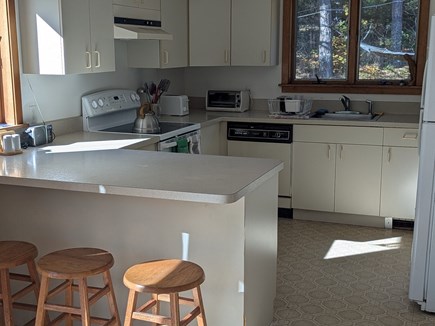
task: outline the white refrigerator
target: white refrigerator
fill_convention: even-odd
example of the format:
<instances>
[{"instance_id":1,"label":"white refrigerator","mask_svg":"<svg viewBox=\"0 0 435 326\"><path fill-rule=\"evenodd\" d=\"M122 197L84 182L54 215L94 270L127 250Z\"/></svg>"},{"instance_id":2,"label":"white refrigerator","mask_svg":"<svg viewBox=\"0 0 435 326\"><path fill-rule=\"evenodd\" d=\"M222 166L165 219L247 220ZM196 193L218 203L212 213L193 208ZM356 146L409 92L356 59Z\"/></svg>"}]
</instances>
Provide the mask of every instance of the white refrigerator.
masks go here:
<instances>
[{"instance_id":1,"label":"white refrigerator","mask_svg":"<svg viewBox=\"0 0 435 326\"><path fill-rule=\"evenodd\" d=\"M409 298L421 305L421 309L426 311L435 312L435 15L431 19L431 26L429 44L425 74L420 117L420 135L419 168L416 207L416 213L413 238L410 275Z\"/></svg>"}]
</instances>

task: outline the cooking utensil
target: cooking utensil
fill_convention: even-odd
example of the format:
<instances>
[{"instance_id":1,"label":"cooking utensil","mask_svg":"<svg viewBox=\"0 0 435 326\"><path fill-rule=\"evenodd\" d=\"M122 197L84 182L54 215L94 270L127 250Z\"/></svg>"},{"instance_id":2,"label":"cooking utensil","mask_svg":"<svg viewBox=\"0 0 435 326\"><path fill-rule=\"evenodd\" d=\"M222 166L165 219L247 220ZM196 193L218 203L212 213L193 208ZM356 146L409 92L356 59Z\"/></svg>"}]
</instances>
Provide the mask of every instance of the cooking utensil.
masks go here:
<instances>
[{"instance_id":1,"label":"cooking utensil","mask_svg":"<svg viewBox=\"0 0 435 326\"><path fill-rule=\"evenodd\" d=\"M138 133L156 133L160 132L160 124L158 119L155 113L151 108L150 103L145 103L141 105L136 118L134 122L133 132Z\"/></svg>"},{"instance_id":2,"label":"cooking utensil","mask_svg":"<svg viewBox=\"0 0 435 326\"><path fill-rule=\"evenodd\" d=\"M147 102L149 102L148 98L148 94L146 92L144 88L141 87L137 89L137 92L140 98L140 101L141 105Z\"/></svg>"}]
</instances>

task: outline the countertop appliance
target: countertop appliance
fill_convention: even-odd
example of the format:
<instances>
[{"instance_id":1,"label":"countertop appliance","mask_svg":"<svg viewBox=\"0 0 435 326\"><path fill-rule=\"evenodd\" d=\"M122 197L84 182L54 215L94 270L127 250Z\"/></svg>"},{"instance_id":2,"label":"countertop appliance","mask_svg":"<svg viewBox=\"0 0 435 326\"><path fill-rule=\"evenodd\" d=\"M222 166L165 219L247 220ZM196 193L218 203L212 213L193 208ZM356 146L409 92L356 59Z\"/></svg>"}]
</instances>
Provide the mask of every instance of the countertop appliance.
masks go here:
<instances>
[{"instance_id":1,"label":"countertop appliance","mask_svg":"<svg viewBox=\"0 0 435 326\"><path fill-rule=\"evenodd\" d=\"M160 114L164 115L183 116L189 114L189 98L185 95L163 95L160 99Z\"/></svg>"},{"instance_id":2,"label":"countertop appliance","mask_svg":"<svg viewBox=\"0 0 435 326\"><path fill-rule=\"evenodd\" d=\"M211 111L243 112L249 110L250 106L250 90L208 90L206 97L206 110Z\"/></svg>"},{"instance_id":3,"label":"countertop appliance","mask_svg":"<svg viewBox=\"0 0 435 326\"><path fill-rule=\"evenodd\" d=\"M134 90L126 89L114 89L110 90L106 90L83 96L82 101L83 131L133 134L134 122L137 115L137 111L141 105L139 96ZM200 125L197 123L191 123L168 121L160 121L160 132L151 134L139 134L144 137L159 137L158 150L163 151L179 152L196 154L200 154Z\"/></svg>"},{"instance_id":4,"label":"countertop appliance","mask_svg":"<svg viewBox=\"0 0 435 326\"><path fill-rule=\"evenodd\" d=\"M409 293L409 298L421 305L421 309L426 311L435 312L435 197L435 148L434 144L435 138L435 15L431 19L431 25L429 45L425 74L425 78L422 97L420 116L419 172L418 177L416 208L416 214L414 228L412 250Z\"/></svg>"},{"instance_id":5,"label":"countertop appliance","mask_svg":"<svg viewBox=\"0 0 435 326\"><path fill-rule=\"evenodd\" d=\"M293 126L289 124L259 123L238 122L227 122L228 155L231 156L278 159L284 162L284 167L279 176L279 187L278 196L279 216L291 216L291 184L287 181L291 179L291 163L293 132Z\"/></svg>"}]
</instances>

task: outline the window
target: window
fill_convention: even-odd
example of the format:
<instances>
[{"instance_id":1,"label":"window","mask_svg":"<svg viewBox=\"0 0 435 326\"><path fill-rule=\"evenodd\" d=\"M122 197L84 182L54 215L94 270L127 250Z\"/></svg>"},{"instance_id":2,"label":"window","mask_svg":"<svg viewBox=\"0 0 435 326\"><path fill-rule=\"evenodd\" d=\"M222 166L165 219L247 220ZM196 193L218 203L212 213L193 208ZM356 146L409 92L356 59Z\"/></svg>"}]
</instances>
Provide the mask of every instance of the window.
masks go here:
<instances>
[{"instance_id":1,"label":"window","mask_svg":"<svg viewBox=\"0 0 435 326\"><path fill-rule=\"evenodd\" d=\"M429 1L421 0L284 0L283 31L283 41L282 88L283 92L336 92L359 93L411 94L420 94L426 58L426 42L428 30Z\"/></svg>"},{"instance_id":2,"label":"window","mask_svg":"<svg viewBox=\"0 0 435 326\"><path fill-rule=\"evenodd\" d=\"M18 59L18 52L15 9L14 0L7 0L5 1L0 1L0 65L1 69L0 80L0 126L5 123L9 125L17 125L22 123L21 95L20 86L20 79Z\"/></svg>"}]
</instances>

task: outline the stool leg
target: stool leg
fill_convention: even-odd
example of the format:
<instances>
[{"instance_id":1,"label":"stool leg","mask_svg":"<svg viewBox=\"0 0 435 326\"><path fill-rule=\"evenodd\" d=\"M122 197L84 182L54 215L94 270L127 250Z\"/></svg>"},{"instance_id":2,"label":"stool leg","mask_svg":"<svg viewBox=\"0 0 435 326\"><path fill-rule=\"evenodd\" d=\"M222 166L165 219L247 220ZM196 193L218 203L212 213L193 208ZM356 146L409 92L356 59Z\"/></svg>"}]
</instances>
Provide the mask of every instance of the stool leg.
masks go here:
<instances>
[{"instance_id":1,"label":"stool leg","mask_svg":"<svg viewBox=\"0 0 435 326\"><path fill-rule=\"evenodd\" d=\"M156 303L152 308L152 313L155 315L159 315L160 313L160 301L158 299L158 294L154 294L153 292L152 297L156 302ZM154 323L153 326L157 326L160 324Z\"/></svg>"},{"instance_id":2,"label":"stool leg","mask_svg":"<svg viewBox=\"0 0 435 326\"><path fill-rule=\"evenodd\" d=\"M46 312L44 307L48 293L48 277L43 275L41 279L41 282L39 296L38 300L36 318L35 322L35 326L41 326L45 323L42 322L45 320L45 316Z\"/></svg>"},{"instance_id":3,"label":"stool leg","mask_svg":"<svg viewBox=\"0 0 435 326\"><path fill-rule=\"evenodd\" d=\"M171 326L179 326L180 324L180 318L179 301L179 297L178 293L171 293L170 296L170 301L171 321Z\"/></svg>"},{"instance_id":4,"label":"stool leg","mask_svg":"<svg viewBox=\"0 0 435 326\"><path fill-rule=\"evenodd\" d=\"M71 279L67 288L65 291L65 304L68 306L72 306L73 304L73 290L72 285L73 287L73 282ZM66 321L66 326L71 326L73 325L72 322L71 314L67 314Z\"/></svg>"},{"instance_id":5,"label":"stool leg","mask_svg":"<svg viewBox=\"0 0 435 326\"><path fill-rule=\"evenodd\" d=\"M34 291L36 299L37 301L38 299L40 290L40 286L39 275L37 271L36 265L34 260L32 260L27 263L27 266L31 280L34 284ZM47 313L45 320L45 324L48 325L50 321L49 320L48 315Z\"/></svg>"},{"instance_id":6,"label":"stool leg","mask_svg":"<svg viewBox=\"0 0 435 326\"><path fill-rule=\"evenodd\" d=\"M90 312L88 296L87 283L85 278L81 278L79 281L80 306L81 308L82 326L91 326L90 317Z\"/></svg>"},{"instance_id":7,"label":"stool leg","mask_svg":"<svg viewBox=\"0 0 435 326\"><path fill-rule=\"evenodd\" d=\"M107 295L108 300L109 304L109 308L112 315L115 319L115 325L121 326L120 319L118 309L116 301L115 294L111 277L110 272L109 270L105 272L103 274L104 284L109 287L110 291Z\"/></svg>"},{"instance_id":8,"label":"stool leg","mask_svg":"<svg viewBox=\"0 0 435 326\"><path fill-rule=\"evenodd\" d=\"M14 325L12 315L12 297L10 284L9 271L8 269L1 269L0 272L0 280L2 297L4 318L5 326L12 326Z\"/></svg>"},{"instance_id":9,"label":"stool leg","mask_svg":"<svg viewBox=\"0 0 435 326\"><path fill-rule=\"evenodd\" d=\"M196 319L197 319L198 326L207 326L205 314L200 286L198 286L192 290L193 294L193 297L195 305L200 307L200 313L197 317Z\"/></svg>"},{"instance_id":10,"label":"stool leg","mask_svg":"<svg viewBox=\"0 0 435 326\"><path fill-rule=\"evenodd\" d=\"M133 290L130 290L129 293L128 300L127 304L125 317L124 326L130 326L132 323L132 315L135 309L136 309L137 299L137 292Z\"/></svg>"}]
</instances>

